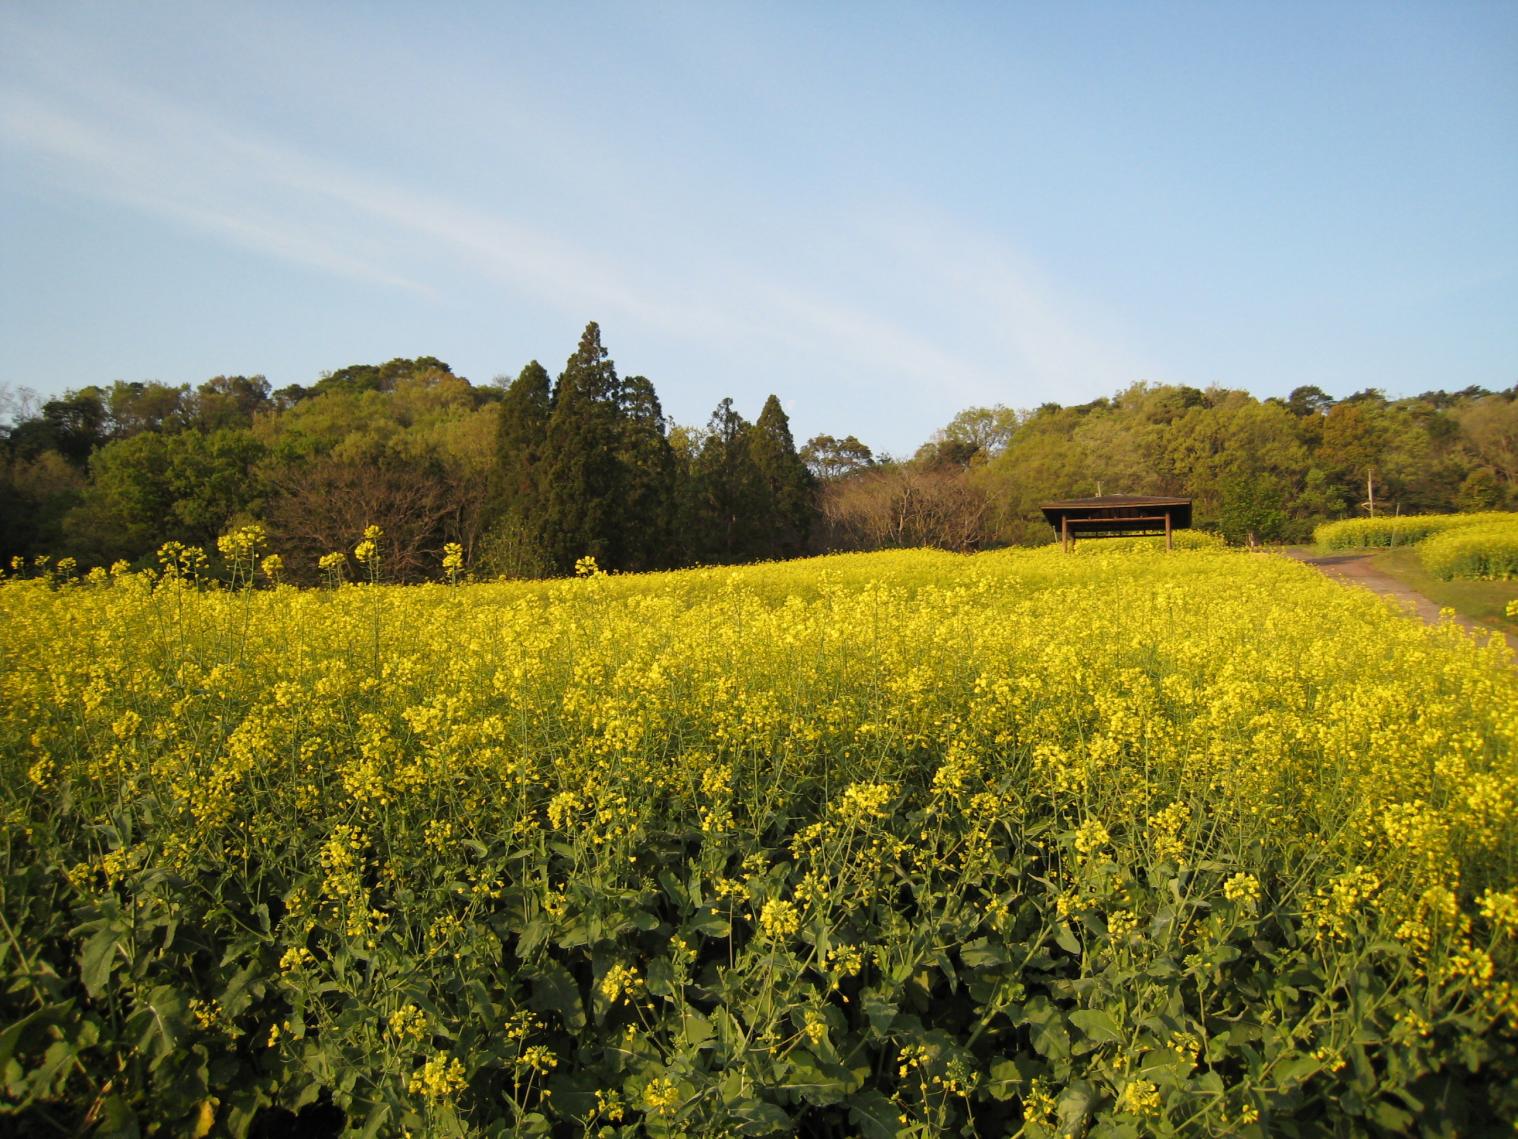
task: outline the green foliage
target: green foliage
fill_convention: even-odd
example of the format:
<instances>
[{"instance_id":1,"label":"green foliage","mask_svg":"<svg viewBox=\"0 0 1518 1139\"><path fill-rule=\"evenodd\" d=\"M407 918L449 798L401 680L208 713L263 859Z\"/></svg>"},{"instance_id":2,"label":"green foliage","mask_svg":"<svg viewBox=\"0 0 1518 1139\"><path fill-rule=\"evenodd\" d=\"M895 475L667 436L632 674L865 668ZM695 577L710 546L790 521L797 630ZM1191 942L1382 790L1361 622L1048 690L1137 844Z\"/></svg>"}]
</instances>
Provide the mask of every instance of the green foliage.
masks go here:
<instances>
[{"instance_id":1,"label":"green foliage","mask_svg":"<svg viewBox=\"0 0 1518 1139\"><path fill-rule=\"evenodd\" d=\"M752 443L753 427L735 410L732 399L725 397L714 411L692 468L685 523L694 540L693 554L699 563L735 563L765 556L769 551L769 530L775 507L769 484L756 462Z\"/></svg>"},{"instance_id":2,"label":"green foliage","mask_svg":"<svg viewBox=\"0 0 1518 1139\"><path fill-rule=\"evenodd\" d=\"M876 460L872 450L851 434L839 440L830 435L820 434L809 439L799 452L799 456L815 479L822 481L835 479L869 468Z\"/></svg>"},{"instance_id":3,"label":"green foliage","mask_svg":"<svg viewBox=\"0 0 1518 1139\"><path fill-rule=\"evenodd\" d=\"M667 436L667 424L652 383L646 377L634 376L623 379L620 396L621 432L617 455L620 466L621 511L619 520L621 561L617 568L634 571L671 568L684 563L682 535L678 532L682 469Z\"/></svg>"},{"instance_id":4,"label":"green foliage","mask_svg":"<svg viewBox=\"0 0 1518 1139\"><path fill-rule=\"evenodd\" d=\"M413 359L395 358L382 365L352 365L323 376L314 386L314 394L342 393L347 394L390 391L406 380L420 376L451 375L451 367L431 355Z\"/></svg>"},{"instance_id":5,"label":"green foliage","mask_svg":"<svg viewBox=\"0 0 1518 1139\"><path fill-rule=\"evenodd\" d=\"M1233 476L1221 484L1222 502L1218 518L1219 530L1230 543L1251 545L1278 540L1284 536L1289 521L1285 510L1286 496L1285 489L1277 479L1269 475Z\"/></svg>"},{"instance_id":6,"label":"green foliage","mask_svg":"<svg viewBox=\"0 0 1518 1139\"><path fill-rule=\"evenodd\" d=\"M787 417L777 397L770 394L749 436L749 449L753 464L766 487L769 516L763 523L766 534L764 557L796 558L806 551L816 512L815 483L806 465L797 453Z\"/></svg>"},{"instance_id":7,"label":"green foliage","mask_svg":"<svg viewBox=\"0 0 1518 1139\"><path fill-rule=\"evenodd\" d=\"M512 576L534 576L547 568L542 528L545 512L544 462L552 403L551 380L546 370L535 360L528 363L507 389L500 403L491 475L488 531L490 535L487 572Z\"/></svg>"},{"instance_id":8,"label":"green foliage","mask_svg":"<svg viewBox=\"0 0 1518 1139\"><path fill-rule=\"evenodd\" d=\"M1493 470L1488 467L1482 467L1471 472L1462 482L1456 498L1456 505L1462 513L1474 513L1501 508L1504 504L1505 496L1502 486Z\"/></svg>"},{"instance_id":9,"label":"green foliage","mask_svg":"<svg viewBox=\"0 0 1518 1139\"><path fill-rule=\"evenodd\" d=\"M599 326L593 321L585 329L576 352L569 358L556 386L547 429L542 485L543 505L541 532L547 559L557 572L568 573L580 557L589 556L608 566L619 564L621 472L617 457L622 435L619 405L620 387L612 360L601 343Z\"/></svg>"}]
</instances>

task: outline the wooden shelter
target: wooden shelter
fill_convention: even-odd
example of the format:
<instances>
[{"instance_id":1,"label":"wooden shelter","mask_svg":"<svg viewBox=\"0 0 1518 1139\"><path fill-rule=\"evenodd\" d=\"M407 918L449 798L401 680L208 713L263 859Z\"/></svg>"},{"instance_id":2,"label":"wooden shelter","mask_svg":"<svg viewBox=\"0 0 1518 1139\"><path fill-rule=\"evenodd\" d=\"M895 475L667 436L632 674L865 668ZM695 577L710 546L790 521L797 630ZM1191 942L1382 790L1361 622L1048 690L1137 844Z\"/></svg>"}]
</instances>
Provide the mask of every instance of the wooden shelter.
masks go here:
<instances>
[{"instance_id":1,"label":"wooden shelter","mask_svg":"<svg viewBox=\"0 0 1518 1139\"><path fill-rule=\"evenodd\" d=\"M1051 501L1041 504L1041 510L1059 535L1063 549L1068 550L1077 538L1102 538L1164 534L1167 549L1173 548L1173 530L1191 527L1192 500L1188 498L1107 495L1098 497Z\"/></svg>"}]
</instances>

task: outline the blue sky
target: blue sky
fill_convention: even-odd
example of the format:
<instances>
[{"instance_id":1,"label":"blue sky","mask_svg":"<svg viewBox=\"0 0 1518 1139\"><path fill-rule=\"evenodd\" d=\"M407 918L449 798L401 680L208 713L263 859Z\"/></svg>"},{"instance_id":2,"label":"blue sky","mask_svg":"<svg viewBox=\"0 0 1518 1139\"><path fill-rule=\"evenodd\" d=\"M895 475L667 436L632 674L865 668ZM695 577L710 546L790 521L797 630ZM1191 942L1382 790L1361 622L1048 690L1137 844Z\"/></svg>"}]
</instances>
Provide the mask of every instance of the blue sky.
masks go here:
<instances>
[{"instance_id":1,"label":"blue sky","mask_svg":"<svg viewBox=\"0 0 1518 1139\"><path fill-rule=\"evenodd\" d=\"M675 420L700 424L727 394L752 418L772 390L785 402L796 436L854 433L877 449L906 454L967 405L1083 402L1140 380L1241 387L1263 396L1314 383L1339 396L1372 385L1393 393L1518 383L1518 4L892 4L81 4L23 0L0 5L0 384L47 393L118 379L198 383L215 374L263 373L278 387L353 363L432 353L480 384L536 358L556 373L592 318L622 373L649 375Z\"/></svg>"}]
</instances>

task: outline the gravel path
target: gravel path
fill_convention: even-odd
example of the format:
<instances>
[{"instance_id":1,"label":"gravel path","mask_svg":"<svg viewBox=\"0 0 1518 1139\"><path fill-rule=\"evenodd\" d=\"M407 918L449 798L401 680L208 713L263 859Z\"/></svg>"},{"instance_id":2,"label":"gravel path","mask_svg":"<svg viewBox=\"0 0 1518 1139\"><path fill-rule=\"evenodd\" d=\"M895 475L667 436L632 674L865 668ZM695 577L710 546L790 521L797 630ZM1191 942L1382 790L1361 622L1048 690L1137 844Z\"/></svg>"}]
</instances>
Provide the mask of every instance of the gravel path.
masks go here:
<instances>
[{"instance_id":1,"label":"gravel path","mask_svg":"<svg viewBox=\"0 0 1518 1139\"><path fill-rule=\"evenodd\" d=\"M1376 593L1393 599L1414 612L1427 624L1437 624L1439 620L1439 606L1428 598L1410 589L1399 581L1375 569L1371 561L1373 554L1366 552L1356 552L1319 555L1305 548L1289 548L1283 552L1289 556L1319 569L1328 576L1346 584L1362 586ZM1501 636L1502 634L1479 622L1457 616L1456 623L1470 631Z\"/></svg>"}]
</instances>

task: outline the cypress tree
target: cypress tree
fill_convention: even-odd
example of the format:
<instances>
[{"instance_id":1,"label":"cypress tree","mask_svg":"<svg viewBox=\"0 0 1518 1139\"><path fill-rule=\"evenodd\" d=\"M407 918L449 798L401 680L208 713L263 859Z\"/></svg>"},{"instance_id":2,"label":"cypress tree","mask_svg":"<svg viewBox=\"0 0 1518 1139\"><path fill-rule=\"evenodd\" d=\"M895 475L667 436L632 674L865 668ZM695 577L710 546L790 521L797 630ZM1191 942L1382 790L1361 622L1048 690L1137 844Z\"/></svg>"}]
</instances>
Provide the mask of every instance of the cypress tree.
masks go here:
<instances>
[{"instance_id":1,"label":"cypress tree","mask_svg":"<svg viewBox=\"0 0 1518 1139\"><path fill-rule=\"evenodd\" d=\"M763 556L768 552L763 537L771 510L767 484L754 462L750 446L751 425L734 410L731 398L725 398L714 411L692 471L692 524L697 555L700 560L716 563L740 562Z\"/></svg>"},{"instance_id":2,"label":"cypress tree","mask_svg":"<svg viewBox=\"0 0 1518 1139\"><path fill-rule=\"evenodd\" d=\"M622 469L621 568L634 571L669 568L682 562L676 541L676 525L678 461L667 437L667 425L653 384L643 376L632 376L623 381L620 399L622 442L618 457Z\"/></svg>"},{"instance_id":3,"label":"cypress tree","mask_svg":"<svg viewBox=\"0 0 1518 1139\"><path fill-rule=\"evenodd\" d=\"M551 380L546 370L535 360L528 363L507 389L501 401L490 489L491 538L486 543L498 571L517 576L533 576L543 570L544 505L543 464L546 454L548 425L552 407Z\"/></svg>"},{"instance_id":4,"label":"cypress tree","mask_svg":"<svg viewBox=\"0 0 1518 1139\"><path fill-rule=\"evenodd\" d=\"M777 397L770 394L749 436L749 450L754 465L765 484L768 515L761 538L766 546L765 556L790 558L799 556L805 551L816 509L815 485L812 476L796 450L788 419Z\"/></svg>"},{"instance_id":5,"label":"cypress tree","mask_svg":"<svg viewBox=\"0 0 1518 1139\"><path fill-rule=\"evenodd\" d=\"M598 324L588 323L576 350L558 379L547 427L547 452L543 467L543 543L551 565L560 572L569 572L580 557L591 556L604 568L618 568L621 559L617 541L622 479L618 457L621 441L620 388L614 366L601 342Z\"/></svg>"},{"instance_id":6,"label":"cypress tree","mask_svg":"<svg viewBox=\"0 0 1518 1139\"><path fill-rule=\"evenodd\" d=\"M548 423L552 402L551 383L548 372L534 359L524 367L519 375L507 388L499 406L495 462L492 479L492 497L495 513L535 516L541 513L538 467L544 456Z\"/></svg>"}]
</instances>

